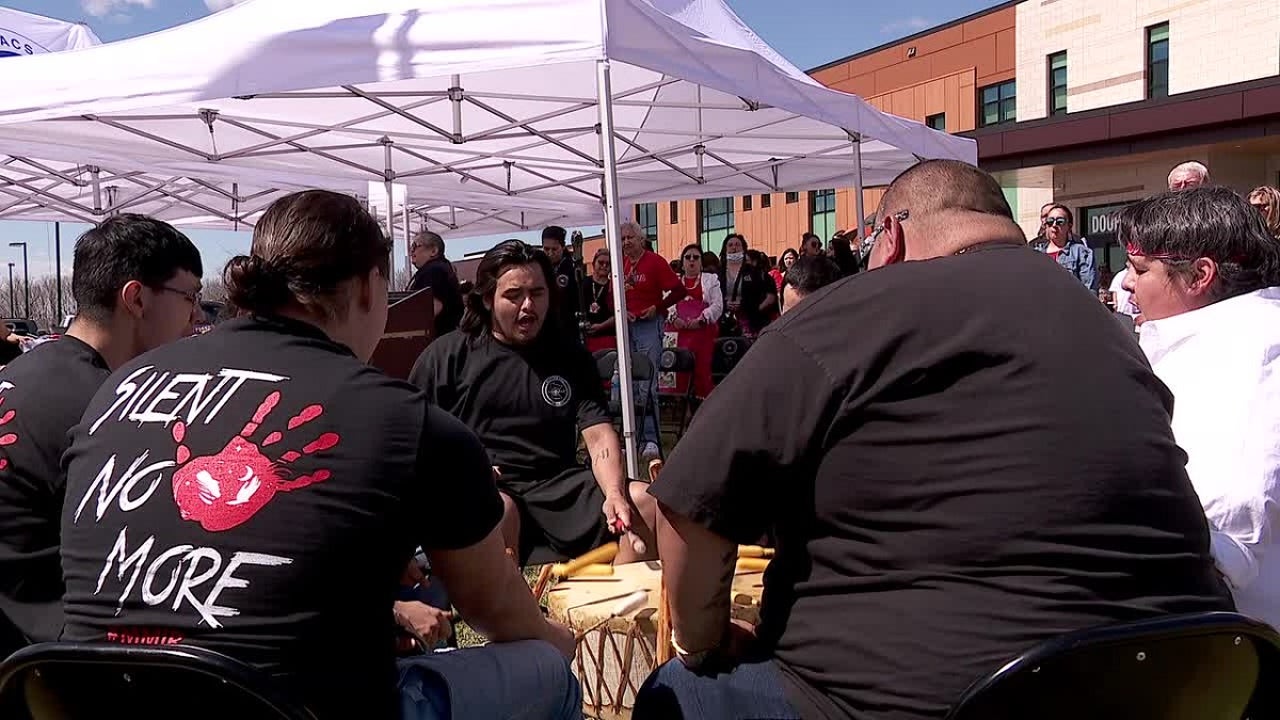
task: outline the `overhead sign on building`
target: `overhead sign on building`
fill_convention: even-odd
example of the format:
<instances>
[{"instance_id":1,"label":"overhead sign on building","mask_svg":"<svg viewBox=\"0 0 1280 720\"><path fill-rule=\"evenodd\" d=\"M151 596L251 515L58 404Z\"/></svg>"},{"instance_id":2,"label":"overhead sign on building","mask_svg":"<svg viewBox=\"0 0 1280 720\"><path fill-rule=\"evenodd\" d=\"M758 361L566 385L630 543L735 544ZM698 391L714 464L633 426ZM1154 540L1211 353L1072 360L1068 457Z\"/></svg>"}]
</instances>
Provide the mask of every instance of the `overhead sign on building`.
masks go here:
<instances>
[{"instance_id":1,"label":"overhead sign on building","mask_svg":"<svg viewBox=\"0 0 1280 720\"><path fill-rule=\"evenodd\" d=\"M0 58L17 57L89 47L101 44L100 40L87 26L0 7Z\"/></svg>"}]
</instances>

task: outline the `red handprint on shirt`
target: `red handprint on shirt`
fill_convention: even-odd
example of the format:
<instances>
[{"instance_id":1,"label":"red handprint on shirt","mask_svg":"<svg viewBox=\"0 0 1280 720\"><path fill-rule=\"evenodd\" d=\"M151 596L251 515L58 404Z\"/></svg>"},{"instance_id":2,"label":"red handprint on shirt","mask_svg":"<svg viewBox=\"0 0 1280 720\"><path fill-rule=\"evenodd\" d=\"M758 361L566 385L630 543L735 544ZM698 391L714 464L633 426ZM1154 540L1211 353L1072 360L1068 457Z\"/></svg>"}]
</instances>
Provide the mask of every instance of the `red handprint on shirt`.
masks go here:
<instances>
[{"instance_id":1,"label":"red handprint on shirt","mask_svg":"<svg viewBox=\"0 0 1280 720\"><path fill-rule=\"evenodd\" d=\"M175 423L171 433L177 444L176 459L180 467L172 479L174 498L183 519L198 522L206 531L219 532L231 529L248 521L280 491L289 492L327 480L331 474L323 469L292 479L286 479L287 470L281 467L302 457L333 448L341 441L336 433L324 433L297 451L287 451L274 461L266 457L260 448L250 440L280 401L280 391L272 393L261 403L250 422L216 455L190 459L191 451L183 444L187 430L184 422ZM321 405L310 405L287 421L287 430L294 430L320 417L324 411ZM262 441L263 449L283 440L282 432L270 432Z\"/></svg>"},{"instance_id":2,"label":"red handprint on shirt","mask_svg":"<svg viewBox=\"0 0 1280 720\"><path fill-rule=\"evenodd\" d=\"M18 442L18 435L14 433L5 433L0 436L0 447L8 447ZM13 420L16 414L16 410L10 409L0 417L0 428L6 425ZM7 457L0 457L0 471L7 469L9 466L9 461ZM4 401L4 397L0 396L0 406Z\"/></svg>"}]
</instances>

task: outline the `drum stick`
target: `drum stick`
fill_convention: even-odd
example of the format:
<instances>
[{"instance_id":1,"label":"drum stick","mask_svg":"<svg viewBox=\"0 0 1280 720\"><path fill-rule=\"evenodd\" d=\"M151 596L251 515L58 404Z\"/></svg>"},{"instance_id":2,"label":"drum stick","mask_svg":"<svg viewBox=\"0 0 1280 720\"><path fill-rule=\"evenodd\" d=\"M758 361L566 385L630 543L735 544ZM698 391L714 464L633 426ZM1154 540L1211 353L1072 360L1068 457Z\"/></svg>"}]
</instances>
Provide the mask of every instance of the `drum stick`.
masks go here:
<instances>
[{"instance_id":1,"label":"drum stick","mask_svg":"<svg viewBox=\"0 0 1280 720\"><path fill-rule=\"evenodd\" d=\"M553 574L560 577L566 577L574 574L580 568L588 565L612 562L618 553L618 546L616 542L607 544L586 553L566 563L554 565Z\"/></svg>"},{"instance_id":2,"label":"drum stick","mask_svg":"<svg viewBox=\"0 0 1280 720\"><path fill-rule=\"evenodd\" d=\"M740 557L737 562L735 571L741 573L760 572L766 569L770 561L768 558L762 558Z\"/></svg>"},{"instance_id":3,"label":"drum stick","mask_svg":"<svg viewBox=\"0 0 1280 720\"><path fill-rule=\"evenodd\" d=\"M552 575L561 578L588 577L597 577L612 576L614 573L614 568L611 564L596 563L579 567L570 572L568 566L564 565L557 565L553 566Z\"/></svg>"},{"instance_id":4,"label":"drum stick","mask_svg":"<svg viewBox=\"0 0 1280 720\"><path fill-rule=\"evenodd\" d=\"M549 564L542 567L536 583L533 588L532 592L535 602L540 602L547 585L551 579L553 569L552 565Z\"/></svg>"},{"instance_id":5,"label":"drum stick","mask_svg":"<svg viewBox=\"0 0 1280 720\"><path fill-rule=\"evenodd\" d=\"M670 611L669 598L666 583L661 581L660 585L657 635L656 662L660 666L671 660L674 653L672 645L673 635L673 626Z\"/></svg>"},{"instance_id":6,"label":"drum stick","mask_svg":"<svg viewBox=\"0 0 1280 720\"><path fill-rule=\"evenodd\" d=\"M764 547L757 545L738 545L738 558L771 558L774 554L774 549Z\"/></svg>"},{"instance_id":7,"label":"drum stick","mask_svg":"<svg viewBox=\"0 0 1280 720\"><path fill-rule=\"evenodd\" d=\"M581 642L586 635L598 629L613 619L627 615L638 610L646 605L649 598L648 590L637 590L626 596L616 604L610 615L592 626L575 634L575 642Z\"/></svg>"}]
</instances>

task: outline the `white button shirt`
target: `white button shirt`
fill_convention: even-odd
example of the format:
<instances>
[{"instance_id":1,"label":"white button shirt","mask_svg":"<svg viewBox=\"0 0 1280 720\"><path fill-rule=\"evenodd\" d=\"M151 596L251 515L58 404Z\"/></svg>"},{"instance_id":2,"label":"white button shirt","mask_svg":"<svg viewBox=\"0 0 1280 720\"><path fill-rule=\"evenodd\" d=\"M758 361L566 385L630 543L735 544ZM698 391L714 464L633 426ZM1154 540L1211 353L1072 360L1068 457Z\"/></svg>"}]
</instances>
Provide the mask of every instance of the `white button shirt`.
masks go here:
<instances>
[{"instance_id":1,"label":"white button shirt","mask_svg":"<svg viewBox=\"0 0 1280 720\"><path fill-rule=\"evenodd\" d=\"M1210 520L1212 554L1232 589L1239 612L1280 628L1280 538L1275 537L1280 519L1280 288L1267 288L1169 318L1147 322L1140 328L1140 343L1156 373L1175 395L1172 425L1177 442L1188 453L1187 471Z\"/></svg>"}]
</instances>

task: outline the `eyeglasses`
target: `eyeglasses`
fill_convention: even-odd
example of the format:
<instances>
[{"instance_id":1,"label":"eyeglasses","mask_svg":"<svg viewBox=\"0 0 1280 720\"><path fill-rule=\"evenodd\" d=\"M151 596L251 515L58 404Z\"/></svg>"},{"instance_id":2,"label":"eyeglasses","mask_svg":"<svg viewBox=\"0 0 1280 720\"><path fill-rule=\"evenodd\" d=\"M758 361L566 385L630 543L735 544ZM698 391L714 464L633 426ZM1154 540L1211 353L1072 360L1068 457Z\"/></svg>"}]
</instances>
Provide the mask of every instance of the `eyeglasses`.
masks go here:
<instances>
[{"instance_id":1,"label":"eyeglasses","mask_svg":"<svg viewBox=\"0 0 1280 720\"><path fill-rule=\"evenodd\" d=\"M1070 224L1070 222L1067 218L1061 217L1055 218L1045 218L1044 223L1045 227L1062 226Z\"/></svg>"},{"instance_id":2,"label":"eyeglasses","mask_svg":"<svg viewBox=\"0 0 1280 720\"><path fill-rule=\"evenodd\" d=\"M683 259L687 261L701 260L701 255L696 255L690 254L685 256L684 254Z\"/></svg>"},{"instance_id":3,"label":"eyeglasses","mask_svg":"<svg viewBox=\"0 0 1280 720\"><path fill-rule=\"evenodd\" d=\"M179 295L183 297L193 304L199 304L201 297L200 291L192 291L166 286L162 286L158 289L164 291Z\"/></svg>"},{"instance_id":4,"label":"eyeglasses","mask_svg":"<svg viewBox=\"0 0 1280 720\"><path fill-rule=\"evenodd\" d=\"M872 235L864 239L861 244L859 252L863 263L865 265L870 255L879 236L885 229L885 224L882 223L873 227ZM910 215L909 209L905 209L892 215L895 220L900 223L909 219Z\"/></svg>"}]
</instances>

